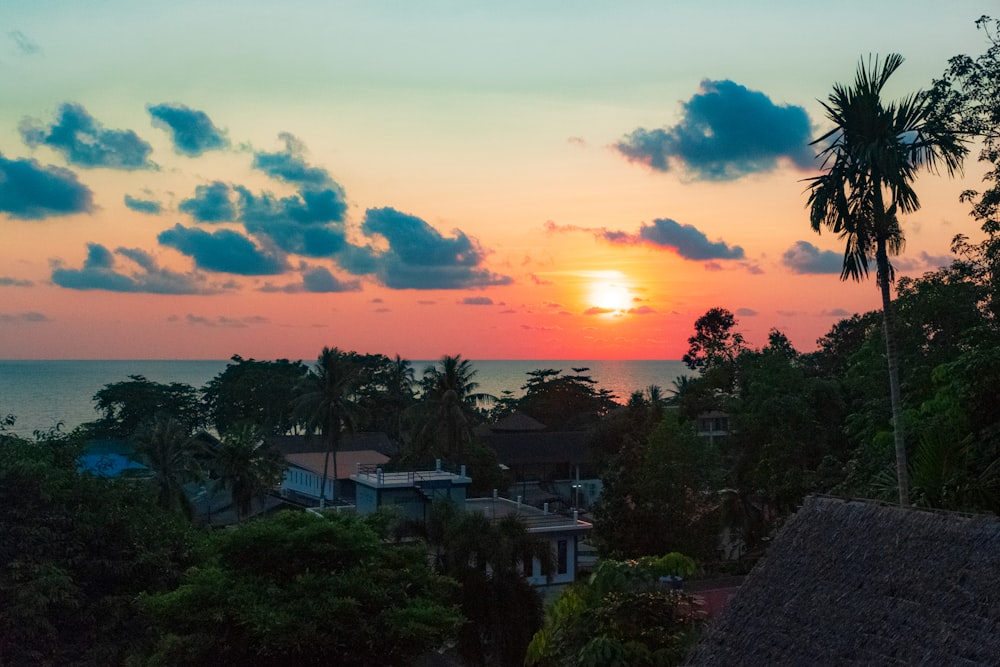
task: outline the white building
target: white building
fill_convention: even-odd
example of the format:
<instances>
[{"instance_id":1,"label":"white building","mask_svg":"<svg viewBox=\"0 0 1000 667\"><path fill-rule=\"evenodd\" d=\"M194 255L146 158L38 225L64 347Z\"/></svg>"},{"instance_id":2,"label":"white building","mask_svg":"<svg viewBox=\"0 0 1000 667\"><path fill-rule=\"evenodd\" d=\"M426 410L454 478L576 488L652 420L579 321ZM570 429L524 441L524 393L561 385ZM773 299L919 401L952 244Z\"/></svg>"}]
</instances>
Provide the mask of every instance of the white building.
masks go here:
<instances>
[{"instance_id":1,"label":"white building","mask_svg":"<svg viewBox=\"0 0 1000 667\"><path fill-rule=\"evenodd\" d=\"M529 533L535 535L549 543L556 569L548 576L543 574L538 560L524 564L524 575L532 585L539 587L565 585L574 581L580 564L581 542L593 526L575 516L556 513L501 497L481 498L467 498L467 490L472 480L465 473L464 467L458 474L439 469L413 472L385 472L376 467L364 467L351 476L356 488L356 509L359 514L369 514L384 506L397 507L405 518L425 520L433 502L439 499L450 500L468 512L478 512L495 521L508 516L517 516L525 525Z\"/></svg>"}]
</instances>

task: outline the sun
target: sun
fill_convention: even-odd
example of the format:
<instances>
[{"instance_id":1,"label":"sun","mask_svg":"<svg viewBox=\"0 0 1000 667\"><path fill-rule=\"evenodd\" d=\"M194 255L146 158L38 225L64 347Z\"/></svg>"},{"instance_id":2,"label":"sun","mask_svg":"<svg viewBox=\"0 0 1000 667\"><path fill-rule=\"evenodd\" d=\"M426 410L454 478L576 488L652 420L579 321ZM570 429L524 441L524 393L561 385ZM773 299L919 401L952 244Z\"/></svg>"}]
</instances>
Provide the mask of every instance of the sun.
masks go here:
<instances>
[{"instance_id":1,"label":"sun","mask_svg":"<svg viewBox=\"0 0 1000 667\"><path fill-rule=\"evenodd\" d=\"M627 311L631 303L631 294L628 288L620 282L606 281L599 281L591 284L589 301L593 306L604 311L619 313Z\"/></svg>"}]
</instances>

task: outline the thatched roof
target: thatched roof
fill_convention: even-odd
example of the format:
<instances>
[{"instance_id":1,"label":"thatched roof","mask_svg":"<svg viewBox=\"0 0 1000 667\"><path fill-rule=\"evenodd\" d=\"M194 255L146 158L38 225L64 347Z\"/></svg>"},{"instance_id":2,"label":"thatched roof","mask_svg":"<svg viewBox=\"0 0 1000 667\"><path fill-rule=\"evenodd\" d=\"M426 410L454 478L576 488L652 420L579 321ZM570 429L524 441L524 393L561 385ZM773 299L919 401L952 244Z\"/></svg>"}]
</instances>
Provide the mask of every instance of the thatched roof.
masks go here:
<instances>
[{"instance_id":1,"label":"thatched roof","mask_svg":"<svg viewBox=\"0 0 1000 667\"><path fill-rule=\"evenodd\" d=\"M709 629L688 658L687 665L1000 665L1000 518L899 508L876 503L811 496L778 534L765 559L758 564L719 619Z\"/></svg>"}]
</instances>

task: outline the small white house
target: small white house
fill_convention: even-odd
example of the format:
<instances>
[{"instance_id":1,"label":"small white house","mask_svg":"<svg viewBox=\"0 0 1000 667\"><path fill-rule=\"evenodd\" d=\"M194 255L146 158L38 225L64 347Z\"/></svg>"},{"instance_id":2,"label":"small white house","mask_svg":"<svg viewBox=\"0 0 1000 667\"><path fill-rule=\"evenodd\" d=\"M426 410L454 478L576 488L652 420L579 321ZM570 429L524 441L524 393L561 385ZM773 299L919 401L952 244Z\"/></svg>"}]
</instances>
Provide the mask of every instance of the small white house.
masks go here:
<instances>
[{"instance_id":1,"label":"small white house","mask_svg":"<svg viewBox=\"0 0 1000 667\"><path fill-rule=\"evenodd\" d=\"M479 512L494 521L510 515L518 517L525 525L528 531L549 543L554 558L555 568L548 578L542 572L538 559L523 564L524 577L535 587L561 586L575 581L581 557L581 542L593 526L575 516L555 513L516 501L496 496L488 498L466 498L467 489L472 480L465 473L464 466L460 473L452 473L440 469L411 472L385 472L378 468L368 467L351 476L356 488L356 509L359 514L369 514L384 506L396 507L405 518L425 520L433 502L438 499L450 500L468 512Z\"/></svg>"},{"instance_id":2,"label":"small white house","mask_svg":"<svg viewBox=\"0 0 1000 667\"><path fill-rule=\"evenodd\" d=\"M527 527L528 532L548 542L554 557L555 568L548 578L542 573L540 562L535 558L532 563L523 563L525 578L535 587L560 586L574 582L579 568L582 542L592 528L592 524L579 519L575 512L571 515L550 512L545 508L541 509L502 497L467 499L464 508L468 512L479 512L494 520L512 515L517 516Z\"/></svg>"}]
</instances>

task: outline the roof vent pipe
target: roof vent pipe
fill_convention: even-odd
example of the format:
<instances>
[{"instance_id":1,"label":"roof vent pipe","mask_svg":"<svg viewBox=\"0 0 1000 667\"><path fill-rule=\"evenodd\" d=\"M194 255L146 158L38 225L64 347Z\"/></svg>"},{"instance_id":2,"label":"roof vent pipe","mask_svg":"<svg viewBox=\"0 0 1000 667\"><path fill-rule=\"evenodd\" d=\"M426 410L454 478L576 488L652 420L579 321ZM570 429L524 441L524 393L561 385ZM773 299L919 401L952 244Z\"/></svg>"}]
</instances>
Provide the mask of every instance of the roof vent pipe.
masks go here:
<instances>
[{"instance_id":1,"label":"roof vent pipe","mask_svg":"<svg viewBox=\"0 0 1000 667\"><path fill-rule=\"evenodd\" d=\"M549 512L549 504L547 501L543 506L543 512L544 514L548 514Z\"/></svg>"}]
</instances>

